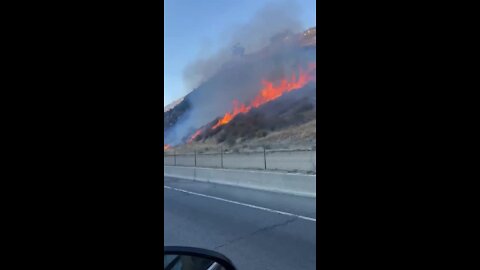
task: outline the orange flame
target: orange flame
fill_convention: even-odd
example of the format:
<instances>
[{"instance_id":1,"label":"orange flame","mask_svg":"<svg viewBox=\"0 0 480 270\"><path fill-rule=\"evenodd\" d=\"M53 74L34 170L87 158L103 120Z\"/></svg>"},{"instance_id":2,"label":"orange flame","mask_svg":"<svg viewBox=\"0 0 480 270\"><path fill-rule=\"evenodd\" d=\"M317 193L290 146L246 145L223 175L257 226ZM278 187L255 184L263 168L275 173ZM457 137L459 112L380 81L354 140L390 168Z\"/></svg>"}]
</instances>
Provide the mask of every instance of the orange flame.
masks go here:
<instances>
[{"instance_id":1,"label":"orange flame","mask_svg":"<svg viewBox=\"0 0 480 270\"><path fill-rule=\"evenodd\" d=\"M234 108L232 112L227 112L211 129L215 129L220 126L224 125L228 123L237 115L241 113L246 113L253 108L257 108L262 105L273 100L278 98L284 94L291 91L299 89L303 87L309 82L313 80L312 72L316 70L316 63L310 63L306 72L305 72L300 68L298 79L295 73L292 74L290 80L283 78L278 85L274 85L272 81L262 80L263 87L260 91L259 95L255 97L249 106L234 100L233 103Z\"/></svg>"},{"instance_id":2,"label":"orange flame","mask_svg":"<svg viewBox=\"0 0 480 270\"><path fill-rule=\"evenodd\" d=\"M241 113L247 113L251 108L251 106L247 107L246 108L245 104L241 103L236 100L234 100L233 103L234 108L232 113L228 112L225 114L223 118L219 120L215 126L213 126L213 129L217 128L218 126L227 124L229 122L237 115Z\"/></svg>"},{"instance_id":3,"label":"orange flame","mask_svg":"<svg viewBox=\"0 0 480 270\"><path fill-rule=\"evenodd\" d=\"M167 144L164 144L164 151L165 151L171 148L171 146Z\"/></svg>"},{"instance_id":4,"label":"orange flame","mask_svg":"<svg viewBox=\"0 0 480 270\"><path fill-rule=\"evenodd\" d=\"M202 133L202 130L200 129L198 130L192 135L188 141L188 143L190 143L198 136Z\"/></svg>"}]
</instances>

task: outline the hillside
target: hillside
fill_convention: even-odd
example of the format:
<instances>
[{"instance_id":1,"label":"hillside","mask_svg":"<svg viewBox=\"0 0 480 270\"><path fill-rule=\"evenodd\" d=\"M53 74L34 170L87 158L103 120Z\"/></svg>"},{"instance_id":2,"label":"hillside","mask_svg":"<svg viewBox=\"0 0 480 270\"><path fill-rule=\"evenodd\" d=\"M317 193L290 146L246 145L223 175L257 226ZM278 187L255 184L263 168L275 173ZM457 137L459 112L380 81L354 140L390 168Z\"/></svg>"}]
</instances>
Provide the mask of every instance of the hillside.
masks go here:
<instances>
[{"instance_id":1,"label":"hillside","mask_svg":"<svg viewBox=\"0 0 480 270\"><path fill-rule=\"evenodd\" d=\"M257 109L251 111L245 114L240 114L229 123L214 130L210 130L196 137L191 143L182 144L174 148L178 152L190 152L194 150L201 151L216 151L221 147L228 149L257 150L262 147L288 149L310 148L316 146L316 87L312 84L303 89L287 94ZM210 128L215 124L218 119L216 119L204 126L206 129Z\"/></svg>"},{"instance_id":2,"label":"hillside","mask_svg":"<svg viewBox=\"0 0 480 270\"><path fill-rule=\"evenodd\" d=\"M306 74L309 82L301 83L298 87L290 85L300 82L307 68L314 67L316 60L316 27L309 29L302 33L296 34L285 32L272 37L270 45L259 51L228 62L211 78L195 89L164 112L164 124L165 144L170 144L183 149L194 147L211 147L222 145L233 147L255 147L255 145L287 145L315 145L316 111L316 81L314 73ZM281 88L282 82L286 87L286 92L265 100L259 105L254 104L265 90L264 80L270 81L274 88ZM234 117L228 123L218 126L221 116L229 112L234 113ZM249 108L245 112L236 114L236 104Z\"/></svg>"}]
</instances>

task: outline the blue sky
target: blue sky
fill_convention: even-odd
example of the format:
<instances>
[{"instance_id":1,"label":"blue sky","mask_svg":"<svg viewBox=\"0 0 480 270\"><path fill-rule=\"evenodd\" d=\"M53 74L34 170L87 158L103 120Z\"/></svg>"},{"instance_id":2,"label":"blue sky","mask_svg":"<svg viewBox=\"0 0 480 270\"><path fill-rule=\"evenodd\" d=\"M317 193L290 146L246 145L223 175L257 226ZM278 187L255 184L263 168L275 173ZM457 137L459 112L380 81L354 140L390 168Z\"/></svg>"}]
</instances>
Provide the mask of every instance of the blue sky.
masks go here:
<instances>
[{"instance_id":1,"label":"blue sky","mask_svg":"<svg viewBox=\"0 0 480 270\"><path fill-rule=\"evenodd\" d=\"M222 45L222 34L230 27L248 22L258 10L269 4L273 0L164 0L164 106L181 97L193 89L187 89L183 82L183 71L186 66L203 54L212 53ZM315 26L316 16L316 0L297 0L301 15L300 19L304 28Z\"/></svg>"}]
</instances>

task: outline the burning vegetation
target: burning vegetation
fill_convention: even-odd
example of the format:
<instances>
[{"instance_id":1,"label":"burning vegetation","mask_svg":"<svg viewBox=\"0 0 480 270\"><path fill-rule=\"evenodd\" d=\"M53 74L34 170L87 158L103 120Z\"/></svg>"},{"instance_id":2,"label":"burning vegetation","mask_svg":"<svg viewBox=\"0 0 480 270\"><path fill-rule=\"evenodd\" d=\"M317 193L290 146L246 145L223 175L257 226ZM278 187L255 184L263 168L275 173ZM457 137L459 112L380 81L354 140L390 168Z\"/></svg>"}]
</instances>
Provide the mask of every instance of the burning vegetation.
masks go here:
<instances>
[{"instance_id":1,"label":"burning vegetation","mask_svg":"<svg viewBox=\"0 0 480 270\"><path fill-rule=\"evenodd\" d=\"M233 58L225 63L216 73L202 83L182 100L177 106L164 113L165 151L173 145L189 144L195 142L204 142L211 138L218 143L232 144L247 140L258 138L266 138L268 134L298 125L303 125L308 122L316 120L316 28L311 28L306 31L298 34L286 32L273 36L271 44L255 52L251 52L239 45L235 45L235 54ZM238 53L240 47L242 54Z\"/></svg>"},{"instance_id":2,"label":"burning vegetation","mask_svg":"<svg viewBox=\"0 0 480 270\"><path fill-rule=\"evenodd\" d=\"M190 138L188 141L188 143L190 143L202 133L202 130L197 130Z\"/></svg>"},{"instance_id":3,"label":"burning vegetation","mask_svg":"<svg viewBox=\"0 0 480 270\"><path fill-rule=\"evenodd\" d=\"M249 112L253 108L257 108L268 102L269 102L278 98L284 94L289 92L295 90L301 89L303 87L314 78L314 74L312 74L315 70L316 64L312 62L309 66L307 71L305 72L300 68L298 79L295 73L292 74L290 80L287 78L283 78L278 85L274 85L274 83L266 80L262 80L263 87L258 94L251 103L251 104L247 106L244 104L240 103L236 100L233 101L233 108L234 106L232 113L228 112L212 127L215 129L220 126L229 123L237 115L241 113L245 113ZM200 134L194 133L195 137L196 137Z\"/></svg>"},{"instance_id":4,"label":"burning vegetation","mask_svg":"<svg viewBox=\"0 0 480 270\"><path fill-rule=\"evenodd\" d=\"M298 146L310 146L315 144L316 108L315 104L316 88L314 83L309 83L302 88L285 94L257 108L253 108L247 113L242 113L233 118L229 123L213 129L218 120L213 121L205 126L202 133L192 140L197 147L203 146L207 146L211 147L218 144L224 144L228 147L243 147L273 145L284 147L294 144ZM296 132L295 136L291 135Z\"/></svg>"}]
</instances>

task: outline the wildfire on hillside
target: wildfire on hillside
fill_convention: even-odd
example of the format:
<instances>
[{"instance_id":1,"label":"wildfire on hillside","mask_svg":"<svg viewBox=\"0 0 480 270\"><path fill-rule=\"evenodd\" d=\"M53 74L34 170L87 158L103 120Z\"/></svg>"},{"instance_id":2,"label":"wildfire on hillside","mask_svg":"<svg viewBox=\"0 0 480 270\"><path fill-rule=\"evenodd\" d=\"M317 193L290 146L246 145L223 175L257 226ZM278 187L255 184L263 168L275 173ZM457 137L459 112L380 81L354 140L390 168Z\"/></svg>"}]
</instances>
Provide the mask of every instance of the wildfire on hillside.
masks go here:
<instances>
[{"instance_id":1,"label":"wildfire on hillside","mask_svg":"<svg viewBox=\"0 0 480 270\"><path fill-rule=\"evenodd\" d=\"M311 62L306 72L300 68L298 78L294 72L290 78L281 78L280 83L276 86L273 82L266 80L262 80L263 88L259 92L259 93L248 106L235 100L233 102L234 107L232 112L227 112L211 129L215 129L230 122L237 115L241 113L245 113L249 112L253 108L257 108L268 102L269 102L278 98L286 93L299 89L305 86L308 82L312 81L314 77L312 74L316 68L316 64Z\"/></svg>"},{"instance_id":2,"label":"wildfire on hillside","mask_svg":"<svg viewBox=\"0 0 480 270\"><path fill-rule=\"evenodd\" d=\"M212 128L212 130L228 123L232 120L239 114L247 113L253 108L257 108L273 100L277 99L286 93L303 88L307 84L315 79L316 63L313 62L308 65L307 71L299 67L298 77L294 71L289 77L281 78L278 83L264 79L261 82L263 87L259 91L256 97L247 105L242 103L237 100L233 100L233 110L224 114ZM190 143L204 131L200 128L189 138L188 143Z\"/></svg>"}]
</instances>

